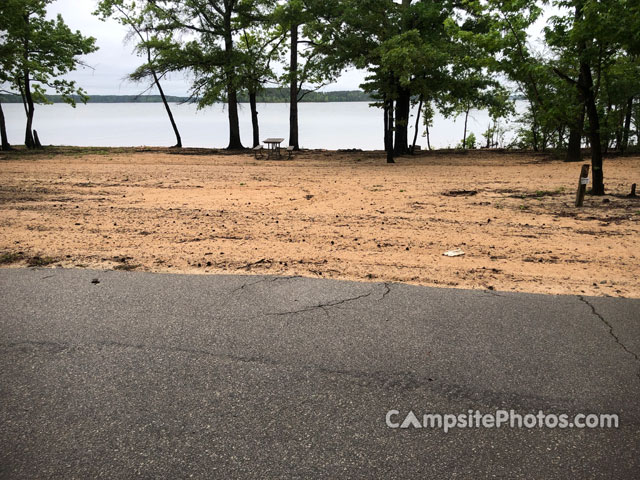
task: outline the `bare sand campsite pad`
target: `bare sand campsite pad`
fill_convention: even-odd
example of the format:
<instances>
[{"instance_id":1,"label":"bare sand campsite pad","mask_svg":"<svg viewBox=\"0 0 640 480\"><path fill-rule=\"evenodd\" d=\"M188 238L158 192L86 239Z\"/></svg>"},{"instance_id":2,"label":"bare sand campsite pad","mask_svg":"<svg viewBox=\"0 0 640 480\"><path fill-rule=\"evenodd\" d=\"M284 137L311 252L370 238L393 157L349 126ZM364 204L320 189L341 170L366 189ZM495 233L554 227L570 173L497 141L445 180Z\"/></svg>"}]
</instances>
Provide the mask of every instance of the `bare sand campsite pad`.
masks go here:
<instances>
[{"instance_id":1,"label":"bare sand campsite pad","mask_svg":"<svg viewBox=\"0 0 640 480\"><path fill-rule=\"evenodd\" d=\"M42 265L70 267L132 269L160 272L302 275L496 290L640 297L640 199L626 197L633 182L640 183L640 157L608 158L605 162L606 197L587 197L581 210L573 206L580 165L563 163L543 155L478 152L468 154L424 153L418 156L399 158L395 165L386 165L382 152L304 152L284 161L255 160L250 154L228 154L217 151L153 149L89 149L57 148L33 154L22 151L0 155L0 262L5 266ZM448 258L443 252L458 248L465 254Z\"/></svg>"}]
</instances>

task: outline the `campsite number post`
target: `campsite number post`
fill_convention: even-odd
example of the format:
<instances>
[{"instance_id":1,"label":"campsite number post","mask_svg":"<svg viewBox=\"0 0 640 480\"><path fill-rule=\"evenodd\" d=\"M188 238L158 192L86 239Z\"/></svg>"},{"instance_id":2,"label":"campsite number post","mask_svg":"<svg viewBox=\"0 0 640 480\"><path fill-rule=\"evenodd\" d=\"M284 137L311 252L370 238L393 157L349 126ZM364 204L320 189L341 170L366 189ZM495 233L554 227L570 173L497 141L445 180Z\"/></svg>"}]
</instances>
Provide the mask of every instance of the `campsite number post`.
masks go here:
<instances>
[{"instance_id":1,"label":"campsite number post","mask_svg":"<svg viewBox=\"0 0 640 480\"><path fill-rule=\"evenodd\" d=\"M575 205L577 207L582 207L587 187L589 180L588 176L589 170L589 164L583 164L581 169L576 198Z\"/></svg>"}]
</instances>

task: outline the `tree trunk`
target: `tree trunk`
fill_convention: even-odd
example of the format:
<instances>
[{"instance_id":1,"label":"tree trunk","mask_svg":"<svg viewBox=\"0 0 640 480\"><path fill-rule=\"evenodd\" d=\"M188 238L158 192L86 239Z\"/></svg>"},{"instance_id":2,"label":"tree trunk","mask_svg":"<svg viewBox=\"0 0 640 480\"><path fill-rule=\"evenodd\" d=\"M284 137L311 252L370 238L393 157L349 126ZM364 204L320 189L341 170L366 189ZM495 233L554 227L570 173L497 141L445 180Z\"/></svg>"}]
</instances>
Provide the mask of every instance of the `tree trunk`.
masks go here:
<instances>
[{"instance_id":1,"label":"tree trunk","mask_svg":"<svg viewBox=\"0 0 640 480\"><path fill-rule=\"evenodd\" d=\"M586 110L586 100L581 85L585 82L582 69L580 69L577 84L577 94L578 100L582 107L576 118L576 125L571 126L566 162L582 161L582 156L581 146L582 140L582 136L584 132L584 125ZM576 4L574 16L574 21L575 23L579 22L582 14L582 3L580 2Z\"/></svg>"},{"instance_id":2,"label":"tree trunk","mask_svg":"<svg viewBox=\"0 0 640 480\"><path fill-rule=\"evenodd\" d=\"M538 135L537 114L536 110L532 102L531 106L532 122L532 141L533 145L532 146L534 151L537 152L539 149Z\"/></svg>"},{"instance_id":3,"label":"tree trunk","mask_svg":"<svg viewBox=\"0 0 640 480\"><path fill-rule=\"evenodd\" d=\"M603 167L602 148L599 117L595 100L593 89L593 80L590 65L585 59L580 62L580 68L584 82L581 87L584 95L587 113L589 120L589 135L591 147L593 181L592 182L592 195L604 195L605 191L603 180Z\"/></svg>"},{"instance_id":4,"label":"tree trunk","mask_svg":"<svg viewBox=\"0 0 640 480\"><path fill-rule=\"evenodd\" d=\"M582 102L582 108L576 118L576 124L570 126L570 130L569 137L567 155L565 159L566 162L577 162L582 160L582 152L581 148L582 140L582 135L584 130L585 110L584 102Z\"/></svg>"},{"instance_id":5,"label":"tree trunk","mask_svg":"<svg viewBox=\"0 0 640 480\"><path fill-rule=\"evenodd\" d=\"M151 47L146 46L147 59L154 82L157 87L174 132L176 139L176 143L173 148L182 148L182 143L180 134L172 113L156 72L152 66L153 62ZM130 26L140 39L143 45L144 44L149 41L148 34L146 40L145 38L140 30L134 22L129 22ZM120 7L116 5L115 7L125 18L130 19L129 15Z\"/></svg>"},{"instance_id":6,"label":"tree trunk","mask_svg":"<svg viewBox=\"0 0 640 480\"><path fill-rule=\"evenodd\" d=\"M41 143L36 129L33 130L34 144L35 148L42 148L42 144Z\"/></svg>"},{"instance_id":7,"label":"tree trunk","mask_svg":"<svg viewBox=\"0 0 640 480\"><path fill-rule=\"evenodd\" d=\"M395 133L395 144L393 147L393 153L397 156L409 153L408 136L408 131L410 112L411 94L408 88L398 85L398 97L396 101L395 112L395 121L393 110L393 101L391 101L391 107L389 115L391 128ZM412 0L402 0L401 4L403 12L403 24L402 28L407 31L412 28L411 24L412 20L410 15L406 15L406 11L410 8ZM388 152L388 159L390 154Z\"/></svg>"},{"instance_id":8,"label":"tree trunk","mask_svg":"<svg viewBox=\"0 0 640 480\"><path fill-rule=\"evenodd\" d=\"M293 146L294 150L299 150L298 106L298 24L291 25L290 38L290 111L290 119L289 146Z\"/></svg>"},{"instance_id":9,"label":"tree trunk","mask_svg":"<svg viewBox=\"0 0 640 480\"><path fill-rule=\"evenodd\" d=\"M233 43L231 17L231 12L228 7L224 17L225 31L224 37L225 53L227 63L225 67L226 71L228 108L229 130L229 141L228 150L243 149L243 147L240 136L240 132L238 111L237 92L234 66L233 65Z\"/></svg>"},{"instance_id":10,"label":"tree trunk","mask_svg":"<svg viewBox=\"0 0 640 480\"><path fill-rule=\"evenodd\" d=\"M616 150L622 153L624 151L624 147L622 146L624 133L624 128L626 109L626 104L625 108L619 107L617 112L618 116L618 121L617 121L615 134L616 140Z\"/></svg>"},{"instance_id":11,"label":"tree trunk","mask_svg":"<svg viewBox=\"0 0 640 480\"><path fill-rule=\"evenodd\" d=\"M29 40L28 36L25 36L24 41L24 54L25 68L23 72L23 79L24 83L23 102L25 105L27 120L25 132L25 146L30 149L35 148L36 147L33 136L33 121L35 109L33 100L30 89L30 72L26 66L29 62ZM28 15L24 15L24 20L28 31L30 19Z\"/></svg>"},{"instance_id":12,"label":"tree trunk","mask_svg":"<svg viewBox=\"0 0 640 480\"><path fill-rule=\"evenodd\" d=\"M625 152L628 146L630 133L631 121L633 105L633 96L628 99L627 105L624 124L622 144L620 149L621 153Z\"/></svg>"},{"instance_id":13,"label":"tree trunk","mask_svg":"<svg viewBox=\"0 0 640 480\"><path fill-rule=\"evenodd\" d=\"M152 76L160 94L163 103L171 123L176 139L176 144L173 148L182 148L182 143L180 134L178 128L167 100L156 73L154 69L151 69ZM149 52L149 63L151 63L150 52Z\"/></svg>"},{"instance_id":14,"label":"tree trunk","mask_svg":"<svg viewBox=\"0 0 640 480\"><path fill-rule=\"evenodd\" d=\"M228 150L236 150L244 148L242 144L240 136L239 119L238 111L237 92L234 87L228 87L228 112L230 132Z\"/></svg>"},{"instance_id":15,"label":"tree trunk","mask_svg":"<svg viewBox=\"0 0 640 480\"><path fill-rule=\"evenodd\" d=\"M635 127L636 147L640 145L640 105L638 105L635 112L631 115L634 119Z\"/></svg>"},{"instance_id":16,"label":"tree trunk","mask_svg":"<svg viewBox=\"0 0 640 480\"><path fill-rule=\"evenodd\" d=\"M429 126L427 125L425 125L426 131L426 136L427 146L428 150L431 150L430 139L430 135Z\"/></svg>"},{"instance_id":17,"label":"tree trunk","mask_svg":"<svg viewBox=\"0 0 640 480\"><path fill-rule=\"evenodd\" d=\"M36 148L36 146L33 135L33 120L34 116L35 108L33 100L30 89L30 82L29 75L28 71L25 71L24 76L25 85L24 85L26 105L27 105L27 120L25 132L25 146L30 149Z\"/></svg>"},{"instance_id":18,"label":"tree trunk","mask_svg":"<svg viewBox=\"0 0 640 480\"><path fill-rule=\"evenodd\" d=\"M8 141L8 138L6 130L5 118L3 112L2 107L0 102L0 125L1 147L1 151L8 151L12 149Z\"/></svg>"},{"instance_id":19,"label":"tree trunk","mask_svg":"<svg viewBox=\"0 0 640 480\"><path fill-rule=\"evenodd\" d=\"M609 146L611 141L611 134L608 127L605 128L603 145L604 154L607 154L609 150ZM609 102L604 113L605 125L608 118L609 118L612 107L611 103ZM601 142L603 135L601 131Z\"/></svg>"},{"instance_id":20,"label":"tree trunk","mask_svg":"<svg viewBox=\"0 0 640 480\"><path fill-rule=\"evenodd\" d=\"M399 95L396 102L395 127L395 136L394 155L403 155L409 153L408 142L408 127L410 111L410 104L411 96L408 89L400 87L399 90Z\"/></svg>"},{"instance_id":21,"label":"tree trunk","mask_svg":"<svg viewBox=\"0 0 640 480\"><path fill-rule=\"evenodd\" d=\"M599 116L596 104L593 79L589 60L584 56L587 49L586 41L583 41L578 44L579 70L579 76L577 84L581 97L584 101L589 122L589 129L588 136L591 150L592 178L592 195L604 195L605 189L603 179L603 167L602 148ZM575 24L581 23L583 5L583 1L577 1L575 7Z\"/></svg>"},{"instance_id":22,"label":"tree trunk","mask_svg":"<svg viewBox=\"0 0 640 480\"><path fill-rule=\"evenodd\" d=\"M146 47L147 59L154 82L157 87L174 132L176 139L176 143L173 148L182 148L182 143L180 134L169 105L156 72L154 68L152 67L153 61L151 48ZM132 22L130 22L130 26L138 36L143 44L148 40L148 34L146 40L139 28ZM116 6L117 9L127 18L129 18L128 14L120 7Z\"/></svg>"},{"instance_id":23,"label":"tree trunk","mask_svg":"<svg viewBox=\"0 0 640 480\"><path fill-rule=\"evenodd\" d=\"M463 150L466 150L467 148L466 140L468 123L469 109L468 107L465 112L465 118L464 127L463 140L462 144L463 146Z\"/></svg>"},{"instance_id":24,"label":"tree trunk","mask_svg":"<svg viewBox=\"0 0 640 480\"><path fill-rule=\"evenodd\" d=\"M260 143L259 134L259 127L257 105L257 95L255 91L249 91L249 96L251 115L252 124L253 132L253 147L257 147Z\"/></svg>"},{"instance_id":25,"label":"tree trunk","mask_svg":"<svg viewBox=\"0 0 640 480\"><path fill-rule=\"evenodd\" d=\"M389 100L385 99L384 104L384 140L387 162L388 163L395 163L394 159L393 142L393 126L394 122L393 117L393 100Z\"/></svg>"},{"instance_id":26,"label":"tree trunk","mask_svg":"<svg viewBox=\"0 0 640 480\"><path fill-rule=\"evenodd\" d=\"M418 134L418 130L421 117L421 113L423 104L423 101L421 97L419 104L418 109L416 116L416 119L414 131L414 136L411 148L411 154L414 154L414 152L417 140Z\"/></svg>"}]
</instances>

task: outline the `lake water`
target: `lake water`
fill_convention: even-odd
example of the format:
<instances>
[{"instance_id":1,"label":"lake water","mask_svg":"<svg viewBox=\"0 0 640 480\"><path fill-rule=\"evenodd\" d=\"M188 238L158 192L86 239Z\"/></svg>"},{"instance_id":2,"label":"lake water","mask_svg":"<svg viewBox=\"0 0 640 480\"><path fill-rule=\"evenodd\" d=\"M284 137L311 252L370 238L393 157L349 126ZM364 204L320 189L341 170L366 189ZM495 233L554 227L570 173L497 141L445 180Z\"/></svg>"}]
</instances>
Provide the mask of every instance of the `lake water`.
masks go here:
<instances>
[{"instance_id":1,"label":"lake water","mask_svg":"<svg viewBox=\"0 0 640 480\"><path fill-rule=\"evenodd\" d=\"M107 104L91 103L75 108L62 104L36 106L34 127L44 145L102 146L172 146L176 141L162 103L134 103ZM371 107L365 102L347 103L299 103L299 126L300 144L302 148L323 149L339 149L356 148L366 150L383 150L383 118L381 109ZM172 108L185 147L226 147L228 143L227 113L224 105L220 104L198 111L193 104L172 104ZM288 137L289 104L260 104L258 108L261 140L270 137ZM463 135L464 117L453 120L437 116L431 129L431 145L435 148L453 147L461 141ZM25 114L21 104L3 104L11 144L22 144L24 140ZM473 111L470 116L468 130L476 135L478 142L483 142L482 134L489 124L488 114L481 111ZM244 146L251 146L252 135L249 104L240 104L241 135ZM421 125L417 144L426 149L426 138L421 136L424 129ZM413 140L413 126L411 126L409 142Z\"/></svg>"}]
</instances>

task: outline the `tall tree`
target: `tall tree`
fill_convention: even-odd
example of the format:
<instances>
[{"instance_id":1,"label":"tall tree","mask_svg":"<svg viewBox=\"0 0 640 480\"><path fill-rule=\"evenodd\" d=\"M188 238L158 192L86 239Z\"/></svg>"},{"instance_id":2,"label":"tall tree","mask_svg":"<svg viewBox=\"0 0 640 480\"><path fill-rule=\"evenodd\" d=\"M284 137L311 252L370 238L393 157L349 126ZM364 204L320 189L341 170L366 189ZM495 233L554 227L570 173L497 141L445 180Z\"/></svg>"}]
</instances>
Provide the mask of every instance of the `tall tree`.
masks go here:
<instances>
[{"instance_id":1,"label":"tall tree","mask_svg":"<svg viewBox=\"0 0 640 480\"><path fill-rule=\"evenodd\" d=\"M11 74L14 70L14 64L16 60L16 46L14 42L10 42L8 38L8 22L10 15L4 11L4 6L0 4L0 86L10 82ZM12 149L8 139L5 118L0 101L0 129L1 147L2 151L7 151Z\"/></svg>"},{"instance_id":2,"label":"tall tree","mask_svg":"<svg viewBox=\"0 0 640 480\"><path fill-rule=\"evenodd\" d=\"M0 126L1 148L2 151L8 151L12 149L8 139L4 114L3 112L1 102L0 104Z\"/></svg>"},{"instance_id":3,"label":"tall tree","mask_svg":"<svg viewBox=\"0 0 640 480\"><path fill-rule=\"evenodd\" d=\"M289 46L288 58L285 62L285 71L281 78L282 82L289 86L289 145L295 150L299 150L299 126L298 105L306 95L321 88L335 79L339 70L338 66L327 58L327 45L323 43L321 33L324 25L335 17L338 3L334 0L288 0L276 8L274 12L274 19L287 34Z\"/></svg>"},{"instance_id":4,"label":"tall tree","mask_svg":"<svg viewBox=\"0 0 640 480\"><path fill-rule=\"evenodd\" d=\"M342 0L339 19L331 22L327 29L333 51L332 55L346 64L367 70L369 74L362 87L377 100L374 105L383 108L385 146L388 162L392 162L394 156L409 153L408 138L409 114L412 98L428 102L437 99L450 90L453 80L452 67L460 62L466 62L468 43L476 41L471 34L480 27L476 22L468 21L475 6L474 2L423 0L419 1L403 0L399 2L391 0ZM477 49L481 54L486 55L486 50Z\"/></svg>"},{"instance_id":5,"label":"tall tree","mask_svg":"<svg viewBox=\"0 0 640 480\"><path fill-rule=\"evenodd\" d=\"M473 1L475 14L487 25L484 34L479 34L477 38L488 51L493 53L494 60L487 65L494 71L506 75L509 80L515 83L518 93L524 96L528 104L528 118L531 147L536 151L541 148L540 133L541 114L544 110L546 98L543 77L546 73L546 67L542 65L532 50L529 40L529 30L540 17L543 11L535 0L488 0L487 2Z\"/></svg>"},{"instance_id":6,"label":"tall tree","mask_svg":"<svg viewBox=\"0 0 640 480\"><path fill-rule=\"evenodd\" d=\"M75 107L75 95L79 95L84 102L87 98L85 92L72 81L60 78L82 64L81 56L96 51L95 38L83 36L79 31L73 32L64 22L59 14L55 20L46 20L46 8L54 0L4 0L0 5L0 15L4 22L6 50L14 55L10 71L6 74L13 88L21 93L27 118L25 133L25 145L29 148L38 147L40 143L33 129L35 103L48 103L45 93L48 88L63 96L66 102Z\"/></svg>"},{"instance_id":7,"label":"tall tree","mask_svg":"<svg viewBox=\"0 0 640 480\"><path fill-rule=\"evenodd\" d=\"M175 148L182 148L181 136L160 81L163 74L159 72L155 64L157 49L170 44L172 38L162 38L158 35L153 26L153 17L150 13L148 6L143 2L136 2L132 0L101 0L94 14L105 20L110 17L114 18L121 24L127 26L130 30L129 36L135 36L137 40L136 49L138 54L146 57L146 63L141 70L149 73L160 95L176 138Z\"/></svg>"},{"instance_id":8,"label":"tall tree","mask_svg":"<svg viewBox=\"0 0 640 480\"><path fill-rule=\"evenodd\" d=\"M624 31L631 24L622 20L627 14L625 3L618 0L556 0L556 5L564 9L563 14L554 17L551 28L547 29L547 42L560 54L572 54L578 59L579 71L578 79L559 68L554 69L558 75L576 88L585 104L589 125L588 132L591 151L591 160L593 179L591 192L595 195L605 194L603 167L603 137L601 129L603 118L598 103L599 96L602 92L601 85L603 73L608 67L613 57L629 41L624 38L637 36L637 32Z\"/></svg>"},{"instance_id":9,"label":"tall tree","mask_svg":"<svg viewBox=\"0 0 640 480\"><path fill-rule=\"evenodd\" d=\"M248 94L250 106L253 134L253 147L260 145L260 135L257 105L257 96L264 89L264 85L269 81L276 82L276 76L271 66L272 62L278 58L278 49L284 41L286 36L276 29L269 28L269 24L244 30L239 36L238 47L243 56L243 60L240 66L240 75L244 80L244 86Z\"/></svg>"},{"instance_id":10,"label":"tall tree","mask_svg":"<svg viewBox=\"0 0 640 480\"><path fill-rule=\"evenodd\" d=\"M467 146L468 120L471 110L486 110L490 112L493 119L505 116L512 110L512 103L509 99L506 89L480 69L469 68L459 64L452 67L453 76L448 92L439 99L439 109L445 117L452 116L464 115L464 126L462 144L464 150Z\"/></svg>"},{"instance_id":11,"label":"tall tree","mask_svg":"<svg viewBox=\"0 0 640 480\"><path fill-rule=\"evenodd\" d=\"M161 32L170 31L175 33L173 45L161 50L156 61L163 71L189 71L193 77L191 93L193 97L197 97L199 106L204 107L220 101L226 101L229 125L229 140L228 149L243 149L240 134L238 107L238 91L242 88L243 80L238 73L243 61L243 55L236 46L238 34L255 23L265 21L265 7L274 2L266 0L149 0L150 12L154 13L156 29Z\"/></svg>"}]
</instances>

